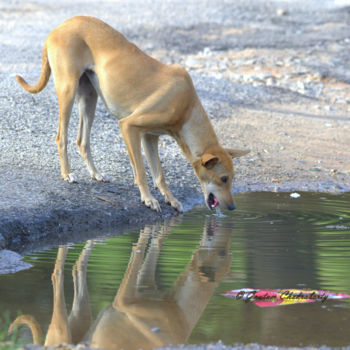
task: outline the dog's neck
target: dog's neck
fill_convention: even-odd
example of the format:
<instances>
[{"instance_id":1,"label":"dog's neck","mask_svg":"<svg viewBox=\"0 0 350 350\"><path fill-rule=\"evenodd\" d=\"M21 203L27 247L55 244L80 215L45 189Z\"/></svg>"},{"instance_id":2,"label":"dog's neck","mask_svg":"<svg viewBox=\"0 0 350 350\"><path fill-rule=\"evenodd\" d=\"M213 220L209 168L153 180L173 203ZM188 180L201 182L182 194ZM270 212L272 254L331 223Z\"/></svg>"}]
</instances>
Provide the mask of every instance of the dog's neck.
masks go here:
<instances>
[{"instance_id":1,"label":"dog's neck","mask_svg":"<svg viewBox=\"0 0 350 350\"><path fill-rule=\"evenodd\" d=\"M199 160L201 156L205 153L206 149L210 148L218 144L218 140L210 121L199 99L197 99L189 118L183 125L181 129L177 134L176 140L183 151L187 159L192 165Z\"/></svg>"}]
</instances>

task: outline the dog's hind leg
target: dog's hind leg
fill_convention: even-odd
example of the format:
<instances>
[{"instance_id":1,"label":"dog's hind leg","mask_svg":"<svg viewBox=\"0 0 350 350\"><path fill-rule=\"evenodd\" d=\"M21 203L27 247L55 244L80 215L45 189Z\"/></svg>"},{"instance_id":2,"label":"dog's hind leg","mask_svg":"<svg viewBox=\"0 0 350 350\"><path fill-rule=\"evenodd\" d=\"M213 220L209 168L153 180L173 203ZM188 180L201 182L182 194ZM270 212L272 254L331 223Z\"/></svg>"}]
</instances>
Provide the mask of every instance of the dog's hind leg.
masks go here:
<instances>
[{"instance_id":1,"label":"dog's hind leg","mask_svg":"<svg viewBox=\"0 0 350 350\"><path fill-rule=\"evenodd\" d=\"M58 98L59 106L59 123L57 135L56 140L60 162L61 170L61 175L63 179L71 183L77 182L76 176L70 172L70 168L69 163L67 152L68 134L68 126L71 113L74 101L75 94L76 90L77 82L73 80L67 82L60 79L60 83L55 79L56 90Z\"/></svg>"},{"instance_id":2,"label":"dog's hind leg","mask_svg":"<svg viewBox=\"0 0 350 350\"><path fill-rule=\"evenodd\" d=\"M52 315L51 322L48 329L45 344L47 346L54 345L58 345L64 342L70 344L71 342L71 334L68 323L68 319L65 300L64 287L64 267L68 251L68 247L63 246L58 249L55 267L51 277L53 286L53 310Z\"/></svg>"},{"instance_id":3,"label":"dog's hind leg","mask_svg":"<svg viewBox=\"0 0 350 350\"><path fill-rule=\"evenodd\" d=\"M158 144L159 136L150 134L144 134L142 137L142 142L143 148L145 152L146 158L149 165L155 187L159 189L161 193L165 198L166 203L169 204L179 212L183 212L182 204L176 199L170 191L166 183L162 167L160 162L158 150Z\"/></svg>"},{"instance_id":4,"label":"dog's hind leg","mask_svg":"<svg viewBox=\"0 0 350 350\"><path fill-rule=\"evenodd\" d=\"M80 74L80 69L75 62L69 59L69 48L65 47L61 52L48 40L49 58L50 64L53 75L59 107L59 119L58 130L56 140L61 169L61 175L63 179L71 183L76 182L76 178L70 171L69 161L67 153L68 133L68 126L79 80Z\"/></svg>"},{"instance_id":5,"label":"dog's hind leg","mask_svg":"<svg viewBox=\"0 0 350 350\"><path fill-rule=\"evenodd\" d=\"M110 180L106 175L99 173L94 164L93 159L91 154L90 143L90 138L91 128L94 120L98 95L95 89L88 78L86 74L83 74L79 81L79 85L77 91L77 98L79 113L79 127L77 140L76 142L81 154L81 155L85 162L92 178L98 181L109 182Z\"/></svg>"}]
</instances>

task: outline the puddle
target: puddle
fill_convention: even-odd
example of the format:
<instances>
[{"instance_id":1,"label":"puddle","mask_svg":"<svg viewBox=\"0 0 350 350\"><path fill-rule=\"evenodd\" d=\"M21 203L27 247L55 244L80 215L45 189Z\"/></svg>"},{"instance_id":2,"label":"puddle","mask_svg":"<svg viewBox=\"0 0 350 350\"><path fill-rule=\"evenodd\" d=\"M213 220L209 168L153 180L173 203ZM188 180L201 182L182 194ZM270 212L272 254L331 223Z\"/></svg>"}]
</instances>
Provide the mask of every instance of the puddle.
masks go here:
<instances>
[{"instance_id":1,"label":"puddle","mask_svg":"<svg viewBox=\"0 0 350 350\"><path fill-rule=\"evenodd\" d=\"M282 346L304 346L313 345L350 346L350 300L326 300L269 307L260 307L255 303L236 298L227 298L222 295L225 291L244 288L263 289L320 289L336 293L350 293L350 194L336 195L301 193L300 198L293 198L287 193L252 193L236 195L237 211L213 216L207 209L199 209L157 225L147 225L141 230L105 239L91 240L84 243L66 246L26 256L25 261L35 267L10 275L0 276L0 310L9 312L12 322L20 312L27 323L31 323L35 334L39 324L47 343L87 341L98 347L113 349L151 349L169 344L197 344L221 341L227 345L237 343L253 343ZM20 335L28 342L32 341L29 329L24 327ZM55 305L53 301L53 284L55 291Z\"/></svg>"}]
</instances>

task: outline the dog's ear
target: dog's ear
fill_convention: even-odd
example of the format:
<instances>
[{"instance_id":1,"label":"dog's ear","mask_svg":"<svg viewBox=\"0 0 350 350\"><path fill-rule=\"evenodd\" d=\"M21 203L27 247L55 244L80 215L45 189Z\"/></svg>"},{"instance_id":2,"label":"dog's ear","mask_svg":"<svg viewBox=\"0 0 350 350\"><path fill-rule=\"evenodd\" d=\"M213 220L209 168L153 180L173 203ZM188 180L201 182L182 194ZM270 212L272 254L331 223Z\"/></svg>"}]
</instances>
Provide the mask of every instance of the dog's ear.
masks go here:
<instances>
[{"instance_id":1,"label":"dog's ear","mask_svg":"<svg viewBox=\"0 0 350 350\"><path fill-rule=\"evenodd\" d=\"M232 158L240 157L245 155L249 153L251 151L249 150L243 150L233 149L225 148L225 149L229 154Z\"/></svg>"},{"instance_id":2,"label":"dog's ear","mask_svg":"<svg viewBox=\"0 0 350 350\"><path fill-rule=\"evenodd\" d=\"M218 163L219 159L218 157L213 155L209 153L206 153L202 155L200 159L202 166L207 167L205 168L210 169L212 168Z\"/></svg>"}]
</instances>

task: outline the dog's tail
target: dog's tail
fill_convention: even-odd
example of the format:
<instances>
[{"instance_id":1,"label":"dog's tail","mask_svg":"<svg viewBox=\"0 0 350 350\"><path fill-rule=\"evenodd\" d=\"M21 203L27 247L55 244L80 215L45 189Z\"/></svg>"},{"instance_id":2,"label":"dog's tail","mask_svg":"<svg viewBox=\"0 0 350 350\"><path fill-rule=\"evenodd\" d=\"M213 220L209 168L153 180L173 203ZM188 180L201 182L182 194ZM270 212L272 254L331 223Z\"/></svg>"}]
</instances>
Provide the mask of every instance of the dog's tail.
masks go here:
<instances>
[{"instance_id":1,"label":"dog's tail","mask_svg":"<svg viewBox=\"0 0 350 350\"><path fill-rule=\"evenodd\" d=\"M26 82L21 76L16 75L16 79L18 83L22 86L22 88L31 93L34 94L38 93L43 90L45 86L46 86L50 76L51 70L48 59L46 43L45 43L42 54L42 62L41 73L40 77L38 81L35 85L31 85Z\"/></svg>"},{"instance_id":2,"label":"dog's tail","mask_svg":"<svg viewBox=\"0 0 350 350\"><path fill-rule=\"evenodd\" d=\"M21 325L27 325L30 329L32 333L33 339L33 343L36 345L43 345L44 341L43 333L39 324L33 316L29 315L23 315L19 316L13 321L9 327L8 332L11 335L15 327L17 327Z\"/></svg>"}]
</instances>

